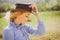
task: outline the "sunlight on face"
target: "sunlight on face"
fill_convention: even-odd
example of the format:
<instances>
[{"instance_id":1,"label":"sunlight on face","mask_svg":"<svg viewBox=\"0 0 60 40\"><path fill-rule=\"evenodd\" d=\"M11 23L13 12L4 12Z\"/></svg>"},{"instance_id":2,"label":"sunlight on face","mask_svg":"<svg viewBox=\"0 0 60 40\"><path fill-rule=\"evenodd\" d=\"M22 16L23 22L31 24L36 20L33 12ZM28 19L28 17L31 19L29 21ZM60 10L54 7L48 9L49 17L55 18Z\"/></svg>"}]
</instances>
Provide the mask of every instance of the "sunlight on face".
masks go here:
<instances>
[{"instance_id":1,"label":"sunlight on face","mask_svg":"<svg viewBox=\"0 0 60 40\"><path fill-rule=\"evenodd\" d=\"M21 14L23 15L17 16L16 20L17 18L19 22L20 23L26 23L29 19L30 21L30 15L31 13L30 12L26 12L26 13Z\"/></svg>"}]
</instances>

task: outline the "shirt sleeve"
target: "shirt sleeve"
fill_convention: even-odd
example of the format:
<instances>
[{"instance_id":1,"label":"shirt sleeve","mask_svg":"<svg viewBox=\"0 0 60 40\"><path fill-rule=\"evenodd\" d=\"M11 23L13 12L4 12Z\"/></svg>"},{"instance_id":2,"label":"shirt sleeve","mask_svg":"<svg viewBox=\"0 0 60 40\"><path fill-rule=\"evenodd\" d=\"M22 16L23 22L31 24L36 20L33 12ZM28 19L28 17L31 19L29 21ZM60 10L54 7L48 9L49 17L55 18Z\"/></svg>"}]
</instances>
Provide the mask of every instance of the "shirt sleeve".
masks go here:
<instances>
[{"instance_id":1,"label":"shirt sleeve","mask_svg":"<svg viewBox=\"0 0 60 40\"><path fill-rule=\"evenodd\" d=\"M10 29L5 29L3 32L3 40L14 40L14 36L13 31L9 30Z\"/></svg>"},{"instance_id":2,"label":"shirt sleeve","mask_svg":"<svg viewBox=\"0 0 60 40\"><path fill-rule=\"evenodd\" d=\"M37 35L37 36L45 34L45 26L43 21L40 22L39 20L38 23L37 28L31 28L33 27L29 25L28 30L29 35L30 34Z\"/></svg>"}]
</instances>

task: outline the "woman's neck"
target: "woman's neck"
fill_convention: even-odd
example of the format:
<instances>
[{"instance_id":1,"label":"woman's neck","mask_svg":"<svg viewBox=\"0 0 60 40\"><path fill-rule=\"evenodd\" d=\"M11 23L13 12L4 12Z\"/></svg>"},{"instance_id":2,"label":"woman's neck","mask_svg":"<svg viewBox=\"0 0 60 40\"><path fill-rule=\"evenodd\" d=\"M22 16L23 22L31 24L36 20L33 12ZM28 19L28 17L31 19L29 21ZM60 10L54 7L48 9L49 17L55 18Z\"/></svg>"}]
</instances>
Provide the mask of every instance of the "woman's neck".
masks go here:
<instances>
[{"instance_id":1,"label":"woman's neck","mask_svg":"<svg viewBox=\"0 0 60 40\"><path fill-rule=\"evenodd\" d=\"M14 23L17 25L23 24L21 22L16 19L15 18Z\"/></svg>"}]
</instances>

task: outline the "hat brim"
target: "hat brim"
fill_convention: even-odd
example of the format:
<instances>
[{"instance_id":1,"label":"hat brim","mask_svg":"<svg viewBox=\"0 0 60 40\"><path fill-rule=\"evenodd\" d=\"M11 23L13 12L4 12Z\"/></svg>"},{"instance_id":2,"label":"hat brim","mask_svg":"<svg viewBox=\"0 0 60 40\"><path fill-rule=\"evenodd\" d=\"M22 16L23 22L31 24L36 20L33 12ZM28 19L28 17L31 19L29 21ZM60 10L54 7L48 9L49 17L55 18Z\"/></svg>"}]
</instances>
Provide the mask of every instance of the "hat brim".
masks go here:
<instances>
[{"instance_id":1,"label":"hat brim","mask_svg":"<svg viewBox=\"0 0 60 40\"><path fill-rule=\"evenodd\" d=\"M32 12L32 8L28 6L32 5L30 4L23 4L17 3L16 6L15 10L16 9L21 10L25 10L31 12Z\"/></svg>"}]
</instances>

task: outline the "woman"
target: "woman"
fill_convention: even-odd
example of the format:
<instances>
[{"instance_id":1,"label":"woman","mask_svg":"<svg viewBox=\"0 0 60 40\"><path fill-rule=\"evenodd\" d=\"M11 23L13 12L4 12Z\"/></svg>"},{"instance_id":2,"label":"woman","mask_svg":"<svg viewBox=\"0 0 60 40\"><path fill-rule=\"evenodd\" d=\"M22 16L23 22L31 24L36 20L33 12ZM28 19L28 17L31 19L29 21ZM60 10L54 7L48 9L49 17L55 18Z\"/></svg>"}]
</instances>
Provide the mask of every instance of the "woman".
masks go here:
<instances>
[{"instance_id":1,"label":"woman","mask_svg":"<svg viewBox=\"0 0 60 40\"><path fill-rule=\"evenodd\" d=\"M39 36L44 34L45 32L45 30L44 23L42 22L38 12L38 9L36 8L37 7L31 4L16 4L16 8L17 9L13 10L10 11L9 22L8 26L4 29L3 34L3 40L29 40L29 34L31 34L36 36L40 35ZM26 22L30 21L30 17L32 11L33 13L36 17L38 24L36 29L30 27L33 27L31 26L26 24ZM23 6L24 6L24 7L23 8Z\"/></svg>"}]
</instances>

